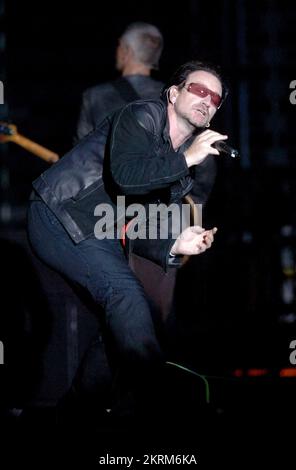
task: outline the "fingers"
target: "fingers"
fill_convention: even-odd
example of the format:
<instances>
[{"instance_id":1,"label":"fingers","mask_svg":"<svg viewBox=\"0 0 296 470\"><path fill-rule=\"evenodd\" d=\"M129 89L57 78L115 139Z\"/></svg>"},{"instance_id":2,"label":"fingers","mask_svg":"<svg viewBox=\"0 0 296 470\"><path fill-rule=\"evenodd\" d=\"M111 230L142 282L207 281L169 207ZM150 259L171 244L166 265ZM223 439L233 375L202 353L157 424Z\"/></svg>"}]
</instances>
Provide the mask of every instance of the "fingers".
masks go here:
<instances>
[{"instance_id":1,"label":"fingers","mask_svg":"<svg viewBox=\"0 0 296 470\"><path fill-rule=\"evenodd\" d=\"M198 234L203 233L203 235L212 234L212 235L216 234L216 233L218 229L217 227L214 227L211 229L206 230L200 226L196 225L195 226L191 226L186 229L186 230L190 229L193 232Z\"/></svg>"},{"instance_id":2,"label":"fingers","mask_svg":"<svg viewBox=\"0 0 296 470\"><path fill-rule=\"evenodd\" d=\"M209 248L210 248L212 244L214 241L214 236L218 229L217 228L217 227L212 228L214 229L207 230L203 232L202 237L203 235L202 243L199 247L204 249L201 251L204 251Z\"/></svg>"},{"instance_id":3,"label":"fingers","mask_svg":"<svg viewBox=\"0 0 296 470\"><path fill-rule=\"evenodd\" d=\"M220 152L216 149L211 147L212 151L211 149L211 155L220 155Z\"/></svg>"},{"instance_id":4,"label":"fingers","mask_svg":"<svg viewBox=\"0 0 296 470\"><path fill-rule=\"evenodd\" d=\"M205 229L200 226L196 225L195 226L191 226L189 227L190 231L197 234L201 234L201 233L205 232Z\"/></svg>"},{"instance_id":5,"label":"fingers","mask_svg":"<svg viewBox=\"0 0 296 470\"><path fill-rule=\"evenodd\" d=\"M202 234L205 230L205 229L201 227L196 225L197 226L190 226L188 227L184 230L181 233L178 237L177 239L186 240L190 240L194 239L196 235L198 235Z\"/></svg>"},{"instance_id":6,"label":"fingers","mask_svg":"<svg viewBox=\"0 0 296 470\"><path fill-rule=\"evenodd\" d=\"M210 154L215 155L219 155L219 151L210 146L219 140L224 140L228 138L228 135L223 135L217 132L210 130L206 130L197 136L193 142L190 146L184 153L185 158L188 166L189 167L200 164L206 157L206 156Z\"/></svg>"},{"instance_id":7,"label":"fingers","mask_svg":"<svg viewBox=\"0 0 296 470\"><path fill-rule=\"evenodd\" d=\"M210 248L214 240L214 236L217 231L217 226L210 230L206 230L201 227L196 225L197 226L187 227L179 236L171 249L172 254L192 255L196 255L202 253L209 248Z\"/></svg>"},{"instance_id":8,"label":"fingers","mask_svg":"<svg viewBox=\"0 0 296 470\"><path fill-rule=\"evenodd\" d=\"M209 248L213 242L214 240L214 235L217 231L217 228L213 228L215 229L209 230L204 232L203 236L203 240L207 247Z\"/></svg>"},{"instance_id":9,"label":"fingers","mask_svg":"<svg viewBox=\"0 0 296 470\"><path fill-rule=\"evenodd\" d=\"M220 140L224 140L228 139L228 135L223 135L217 132L208 130L198 136L200 144L201 143L205 143L211 146L216 142ZM218 150L213 147L211 147L211 154L215 155L219 155L220 153Z\"/></svg>"},{"instance_id":10,"label":"fingers","mask_svg":"<svg viewBox=\"0 0 296 470\"><path fill-rule=\"evenodd\" d=\"M214 240L214 236L213 231L215 230L210 230L200 234L196 234L196 236L193 245L191 254L200 254L207 250L209 248L210 248Z\"/></svg>"},{"instance_id":11,"label":"fingers","mask_svg":"<svg viewBox=\"0 0 296 470\"><path fill-rule=\"evenodd\" d=\"M224 140L228 139L228 136L217 132L212 130L207 130L198 135L199 136L195 139L199 141L199 142L203 142L206 141L210 143L213 143L217 141L218 140Z\"/></svg>"},{"instance_id":12,"label":"fingers","mask_svg":"<svg viewBox=\"0 0 296 470\"><path fill-rule=\"evenodd\" d=\"M217 227L213 227L212 229L205 230L204 234L202 235L209 235L207 234L215 235L217 233L218 229Z\"/></svg>"}]
</instances>

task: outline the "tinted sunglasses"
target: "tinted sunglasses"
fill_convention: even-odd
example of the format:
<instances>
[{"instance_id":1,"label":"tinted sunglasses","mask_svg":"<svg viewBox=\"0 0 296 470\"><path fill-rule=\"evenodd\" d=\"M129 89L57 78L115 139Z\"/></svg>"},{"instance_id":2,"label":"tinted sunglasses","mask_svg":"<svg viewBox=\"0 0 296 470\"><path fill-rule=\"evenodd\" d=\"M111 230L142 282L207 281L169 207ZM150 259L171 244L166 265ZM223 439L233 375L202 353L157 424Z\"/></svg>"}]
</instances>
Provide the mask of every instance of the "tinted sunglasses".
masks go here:
<instances>
[{"instance_id":1,"label":"tinted sunglasses","mask_svg":"<svg viewBox=\"0 0 296 470\"><path fill-rule=\"evenodd\" d=\"M187 87L187 88L184 86L185 89L189 92L201 98L206 98L209 94L210 96L212 105L216 107L217 109L221 106L222 102L222 97L218 94L208 89L208 88L201 84L197 83L190 83Z\"/></svg>"}]
</instances>

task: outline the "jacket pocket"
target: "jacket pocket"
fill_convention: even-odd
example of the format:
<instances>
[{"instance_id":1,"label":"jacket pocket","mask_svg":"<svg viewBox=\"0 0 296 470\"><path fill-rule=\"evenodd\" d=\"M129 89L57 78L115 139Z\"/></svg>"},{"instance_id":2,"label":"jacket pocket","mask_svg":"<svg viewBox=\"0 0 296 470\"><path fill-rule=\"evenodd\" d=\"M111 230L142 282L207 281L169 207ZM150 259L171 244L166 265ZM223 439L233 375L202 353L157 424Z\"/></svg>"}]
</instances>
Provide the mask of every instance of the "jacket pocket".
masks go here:
<instances>
[{"instance_id":1,"label":"jacket pocket","mask_svg":"<svg viewBox=\"0 0 296 470\"><path fill-rule=\"evenodd\" d=\"M96 191L102 187L103 187L103 183L104 185L102 178L99 179L87 187L80 190L75 196L71 198L74 201L79 201L90 195L91 193Z\"/></svg>"}]
</instances>

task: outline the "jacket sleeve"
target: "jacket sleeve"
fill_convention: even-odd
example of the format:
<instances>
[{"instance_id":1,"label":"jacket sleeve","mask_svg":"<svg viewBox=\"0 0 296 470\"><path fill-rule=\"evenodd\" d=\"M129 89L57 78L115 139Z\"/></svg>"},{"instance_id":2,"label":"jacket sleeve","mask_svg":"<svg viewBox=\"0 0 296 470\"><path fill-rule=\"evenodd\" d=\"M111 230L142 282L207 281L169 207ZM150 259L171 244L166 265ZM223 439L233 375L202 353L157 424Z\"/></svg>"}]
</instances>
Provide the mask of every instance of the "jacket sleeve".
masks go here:
<instances>
[{"instance_id":1,"label":"jacket sleeve","mask_svg":"<svg viewBox=\"0 0 296 470\"><path fill-rule=\"evenodd\" d=\"M124 194L147 194L153 190L168 187L171 183L190 173L184 155L169 149L165 151L156 151L156 142L159 141L159 137L156 138L155 132L161 133L163 129L154 129L155 123L152 113L145 111L144 118L140 120L138 110L134 109L139 105L132 104L125 107L118 114L113 126L110 147L110 164L112 176L117 185L120 187Z\"/></svg>"},{"instance_id":2,"label":"jacket sleeve","mask_svg":"<svg viewBox=\"0 0 296 470\"><path fill-rule=\"evenodd\" d=\"M175 241L176 240L171 239L163 240L145 240L138 239L131 241L130 252L147 259L162 267L165 272L170 267L180 267L182 263L183 256L170 257L170 251Z\"/></svg>"},{"instance_id":3,"label":"jacket sleeve","mask_svg":"<svg viewBox=\"0 0 296 470\"><path fill-rule=\"evenodd\" d=\"M175 242L175 238L172 238L170 234L167 238L163 238L157 237L156 239L147 237L144 239L141 238L129 239L129 235L127 231L126 241L127 239L127 250L129 254L133 253L149 260L162 267L165 272L170 267L180 267L182 263L183 256L179 256L171 257L170 254L172 247Z\"/></svg>"}]
</instances>

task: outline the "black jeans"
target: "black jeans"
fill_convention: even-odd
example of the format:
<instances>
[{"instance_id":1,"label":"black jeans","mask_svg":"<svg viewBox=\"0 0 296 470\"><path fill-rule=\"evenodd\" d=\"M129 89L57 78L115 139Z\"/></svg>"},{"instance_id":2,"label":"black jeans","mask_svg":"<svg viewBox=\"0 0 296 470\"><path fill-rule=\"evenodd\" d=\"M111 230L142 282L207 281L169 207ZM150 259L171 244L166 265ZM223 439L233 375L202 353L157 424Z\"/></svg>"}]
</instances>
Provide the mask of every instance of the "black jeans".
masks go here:
<instances>
[{"instance_id":1,"label":"black jeans","mask_svg":"<svg viewBox=\"0 0 296 470\"><path fill-rule=\"evenodd\" d=\"M156 370L164 361L162 352L157 338L149 304L142 287L129 266L119 240L89 238L77 244L73 242L56 217L42 201L32 201L28 211L28 236L33 249L37 256L48 265L72 281L87 289L96 303L103 307L106 327L112 341L112 349L115 353L117 370L123 387L132 388L141 384L140 388L151 391L155 385L151 379L151 371Z\"/></svg>"}]
</instances>

